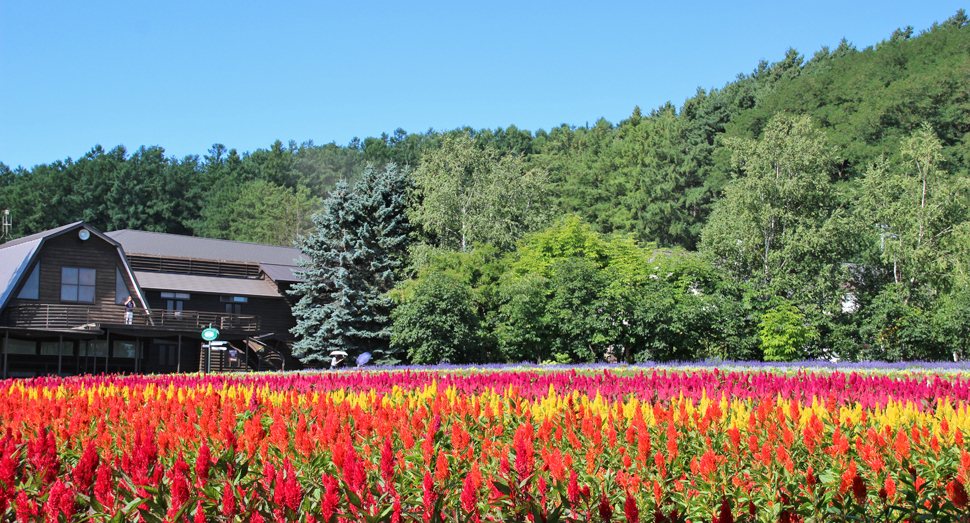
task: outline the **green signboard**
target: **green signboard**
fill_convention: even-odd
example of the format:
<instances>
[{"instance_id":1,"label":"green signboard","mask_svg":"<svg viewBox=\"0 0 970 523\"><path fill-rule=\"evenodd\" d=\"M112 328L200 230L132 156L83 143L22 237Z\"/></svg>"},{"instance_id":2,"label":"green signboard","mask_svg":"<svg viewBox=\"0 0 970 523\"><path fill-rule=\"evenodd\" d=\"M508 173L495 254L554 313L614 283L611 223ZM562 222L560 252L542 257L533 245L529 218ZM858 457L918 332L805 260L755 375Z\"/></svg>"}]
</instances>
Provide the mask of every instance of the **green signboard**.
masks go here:
<instances>
[{"instance_id":1,"label":"green signboard","mask_svg":"<svg viewBox=\"0 0 970 523\"><path fill-rule=\"evenodd\" d=\"M208 328L203 330L201 334L202 338L206 341L212 341L217 339L219 335L219 331L214 328Z\"/></svg>"}]
</instances>

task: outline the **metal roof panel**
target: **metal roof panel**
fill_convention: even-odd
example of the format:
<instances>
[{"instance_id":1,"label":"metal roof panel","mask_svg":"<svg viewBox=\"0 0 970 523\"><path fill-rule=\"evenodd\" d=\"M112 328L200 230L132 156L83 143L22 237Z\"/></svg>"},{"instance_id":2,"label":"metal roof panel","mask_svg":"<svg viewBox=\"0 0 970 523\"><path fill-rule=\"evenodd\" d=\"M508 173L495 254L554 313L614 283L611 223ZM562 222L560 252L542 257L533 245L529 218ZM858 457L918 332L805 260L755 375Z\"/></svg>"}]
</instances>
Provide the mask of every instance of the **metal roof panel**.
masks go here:
<instances>
[{"instance_id":1,"label":"metal roof panel","mask_svg":"<svg viewBox=\"0 0 970 523\"><path fill-rule=\"evenodd\" d=\"M0 311L6 305L23 273L27 270L36 251L43 241L43 237L20 243L0 250Z\"/></svg>"},{"instance_id":2,"label":"metal roof panel","mask_svg":"<svg viewBox=\"0 0 970 523\"><path fill-rule=\"evenodd\" d=\"M302 282L307 280L297 277L295 272L305 270L301 267L292 265L283 265L269 264L261 263L260 268L268 277L277 282Z\"/></svg>"},{"instance_id":3,"label":"metal roof panel","mask_svg":"<svg viewBox=\"0 0 970 523\"><path fill-rule=\"evenodd\" d=\"M126 253L237 262L265 263L283 265L296 265L296 260L303 258L300 250L294 247L286 247L218 239L213 239L162 233L131 230L126 229L105 233L110 237L121 244Z\"/></svg>"},{"instance_id":4,"label":"metal roof panel","mask_svg":"<svg viewBox=\"0 0 970 523\"><path fill-rule=\"evenodd\" d=\"M282 297L271 283L264 280L226 277L179 274L141 271L135 271L134 273L140 287L145 289L194 293L233 295L276 298Z\"/></svg>"}]
</instances>

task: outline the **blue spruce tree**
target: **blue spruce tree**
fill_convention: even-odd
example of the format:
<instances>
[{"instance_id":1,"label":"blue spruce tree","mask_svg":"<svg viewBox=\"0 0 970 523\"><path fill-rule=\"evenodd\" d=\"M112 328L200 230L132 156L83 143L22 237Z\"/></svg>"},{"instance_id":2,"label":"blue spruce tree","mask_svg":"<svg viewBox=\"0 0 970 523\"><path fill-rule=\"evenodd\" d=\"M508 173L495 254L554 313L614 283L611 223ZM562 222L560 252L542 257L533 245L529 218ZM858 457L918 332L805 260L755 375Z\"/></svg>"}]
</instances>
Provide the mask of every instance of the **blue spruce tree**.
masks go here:
<instances>
[{"instance_id":1,"label":"blue spruce tree","mask_svg":"<svg viewBox=\"0 0 970 523\"><path fill-rule=\"evenodd\" d=\"M378 172L369 164L352 191L341 181L324 202L324 212L313 216L317 231L298 240L298 246L308 259L301 274L306 281L295 285L290 292L300 298L292 310L298 324L291 331L300 338L293 347L293 355L308 365L320 365L329 361L331 351L344 350L351 359L364 352L370 352L378 364L395 364L397 359L389 348L391 321L389 315L393 302L387 293L395 285L395 270L401 267L406 250L410 226L406 213L407 174L389 163L383 172Z\"/></svg>"}]
</instances>

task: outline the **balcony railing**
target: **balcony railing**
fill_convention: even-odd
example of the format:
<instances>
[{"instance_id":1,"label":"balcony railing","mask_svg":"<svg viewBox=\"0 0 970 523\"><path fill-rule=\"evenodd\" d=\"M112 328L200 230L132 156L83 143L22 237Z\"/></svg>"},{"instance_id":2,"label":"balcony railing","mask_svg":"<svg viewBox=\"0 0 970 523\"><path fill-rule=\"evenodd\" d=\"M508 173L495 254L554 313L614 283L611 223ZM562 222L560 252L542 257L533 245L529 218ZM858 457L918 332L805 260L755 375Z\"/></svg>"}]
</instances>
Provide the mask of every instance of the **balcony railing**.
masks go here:
<instances>
[{"instance_id":1,"label":"balcony railing","mask_svg":"<svg viewBox=\"0 0 970 523\"><path fill-rule=\"evenodd\" d=\"M8 306L0 316L0 325L9 327L33 329L74 329L86 326L99 326L103 324L118 325L128 324L125 317L126 309L122 306L95 306L48 304ZM179 311L160 309L134 309L130 325L136 326L151 326L194 330L210 326L227 331L256 332L260 331L260 318L256 316L185 310Z\"/></svg>"}]
</instances>

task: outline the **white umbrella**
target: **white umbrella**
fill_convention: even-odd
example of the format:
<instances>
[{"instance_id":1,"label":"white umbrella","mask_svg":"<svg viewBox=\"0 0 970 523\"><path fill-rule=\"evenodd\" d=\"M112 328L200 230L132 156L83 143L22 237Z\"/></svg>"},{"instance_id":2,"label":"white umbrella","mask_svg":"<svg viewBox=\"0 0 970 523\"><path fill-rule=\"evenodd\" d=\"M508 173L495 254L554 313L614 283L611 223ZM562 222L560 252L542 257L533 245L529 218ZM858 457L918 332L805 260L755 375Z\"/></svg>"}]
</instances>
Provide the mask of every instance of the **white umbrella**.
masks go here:
<instances>
[{"instance_id":1,"label":"white umbrella","mask_svg":"<svg viewBox=\"0 0 970 523\"><path fill-rule=\"evenodd\" d=\"M333 351L329 354L332 355L347 356L348 354L347 352L341 351Z\"/></svg>"}]
</instances>

